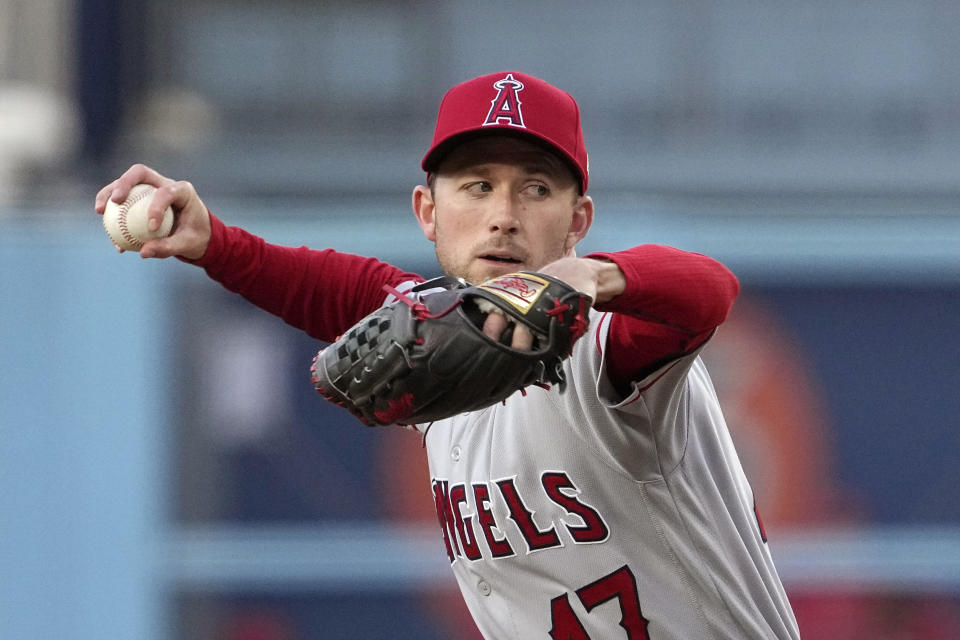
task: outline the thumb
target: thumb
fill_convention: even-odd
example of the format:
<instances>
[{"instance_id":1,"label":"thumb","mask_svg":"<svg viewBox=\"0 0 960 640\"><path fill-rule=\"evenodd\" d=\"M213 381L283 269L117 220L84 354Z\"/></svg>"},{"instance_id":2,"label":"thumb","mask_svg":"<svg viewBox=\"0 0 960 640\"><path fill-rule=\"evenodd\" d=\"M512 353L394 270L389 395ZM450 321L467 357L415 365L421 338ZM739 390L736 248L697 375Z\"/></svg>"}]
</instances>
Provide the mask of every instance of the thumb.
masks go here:
<instances>
[{"instance_id":1,"label":"thumb","mask_svg":"<svg viewBox=\"0 0 960 640\"><path fill-rule=\"evenodd\" d=\"M152 239L144 242L139 252L142 259L150 258L163 259L176 256L191 260L197 260L204 255L206 248L206 243L199 240L194 233L186 232L179 232L163 238Z\"/></svg>"},{"instance_id":2,"label":"thumb","mask_svg":"<svg viewBox=\"0 0 960 640\"><path fill-rule=\"evenodd\" d=\"M139 253L142 258L165 258L176 256L191 260L197 260L205 254L211 238L211 233L209 217L204 209L204 216L199 220L191 220L181 212L181 217L175 224L172 233L166 237L147 240L140 249Z\"/></svg>"},{"instance_id":3,"label":"thumb","mask_svg":"<svg viewBox=\"0 0 960 640\"><path fill-rule=\"evenodd\" d=\"M177 247L178 243L175 236L166 236L168 237L149 240L142 245L139 251L139 254L143 259L152 258L162 259L177 255L181 247Z\"/></svg>"}]
</instances>

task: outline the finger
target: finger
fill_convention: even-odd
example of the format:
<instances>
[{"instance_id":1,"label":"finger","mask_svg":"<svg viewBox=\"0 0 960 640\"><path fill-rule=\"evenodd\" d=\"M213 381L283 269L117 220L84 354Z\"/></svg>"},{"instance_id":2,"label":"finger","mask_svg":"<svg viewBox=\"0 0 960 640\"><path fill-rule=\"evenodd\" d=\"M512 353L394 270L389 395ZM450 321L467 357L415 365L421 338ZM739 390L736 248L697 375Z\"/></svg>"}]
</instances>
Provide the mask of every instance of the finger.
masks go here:
<instances>
[{"instance_id":1,"label":"finger","mask_svg":"<svg viewBox=\"0 0 960 640\"><path fill-rule=\"evenodd\" d=\"M176 198L176 194L169 185L157 189L152 198L147 210L148 223L147 224L149 231L154 232L160 228L167 209L173 204Z\"/></svg>"},{"instance_id":2,"label":"finger","mask_svg":"<svg viewBox=\"0 0 960 640\"><path fill-rule=\"evenodd\" d=\"M175 212L181 211L197 199L196 191L191 183L184 181L171 181L157 189L148 208L148 229L153 232L160 228L167 208L172 207Z\"/></svg>"},{"instance_id":3,"label":"finger","mask_svg":"<svg viewBox=\"0 0 960 640\"><path fill-rule=\"evenodd\" d=\"M530 350L533 345L533 335L527 327L518 322L514 330L511 344L512 348L519 350Z\"/></svg>"},{"instance_id":4,"label":"finger","mask_svg":"<svg viewBox=\"0 0 960 640\"><path fill-rule=\"evenodd\" d=\"M101 189L96 195L94 209L96 213L103 214L105 210L107 200L109 199L115 187L116 181L115 181Z\"/></svg>"},{"instance_id":5,"label":"finger","mask_svg":"<svg viewBox=\"0 0 960 640\"><path fill-rule=\"evenodd\" d=\"M482 329L483 333L495 341L499 341L501 335L508 325L506 318L500 313L492 312L487 315Z\"/></svg>"},{"instance_id":6,"label":"finger","mask_svg":"<svg viewBox=\"0 0 960 640\"><path fill-rule=\"evenodd\" d=\"M103 214L107 202L118 188L120 181L120 177L101 189L97 194L95 198L95 212Z\"/></svg>"},{"instance_id":7,"label":"finger","mask_svg":"<svg viewBox=\"0 0 960 640\"><path fill-rule=\"evenodd\" d=\"M163 176L154 170L142 164L134 164L117 179L99 191L95 198L95 211L102 214L105 209L108 199L120 204L126 199L131 189L136 185L142 183L150 184L158 188L173 181Z\"/></svg>"},{"instance_id":8,"label":"finger","mask_svg":"<svg viewBox=\"0 0 960 640\"><path fill-rule=\"evenodd\" d=\"M168 203L176 209L181 209L186 207L192 200L196 198L196 192L194 187L189 181L176 181L170 180L157 190L166 194L170 197Z\"/></svg>"},{"instance_id":9,"label":"finger","mask_svg":"<svg viewBox=\"0 0 960 640\"><path fill-rule=\"evenodd\" d=\"M98 194L98 201L102 199L103 207L109 199L116 203L122 203L128 196L131 189L137 184L144 182L148 182L150 173L156 173L144 165L140 164L134 164L110 185Z\"/></svg>"}]
</instances>

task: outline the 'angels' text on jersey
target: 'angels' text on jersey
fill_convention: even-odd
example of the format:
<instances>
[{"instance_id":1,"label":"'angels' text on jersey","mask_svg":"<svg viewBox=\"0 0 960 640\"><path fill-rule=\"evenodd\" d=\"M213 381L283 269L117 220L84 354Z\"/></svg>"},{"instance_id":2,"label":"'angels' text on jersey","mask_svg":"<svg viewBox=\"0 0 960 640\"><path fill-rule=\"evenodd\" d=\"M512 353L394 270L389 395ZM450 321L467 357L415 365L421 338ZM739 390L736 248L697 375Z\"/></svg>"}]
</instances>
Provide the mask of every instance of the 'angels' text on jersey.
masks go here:
<instances>
[{"instance_id":1,"label":"'angels' text on jersey","mask_svg":"<svg viewBox=\"0 0 960 640\"><path fill-rule=\"evenodd\" d=\"M599 511L582 499L580 491L568 474L563 471L545 471L540 476L539 487L546 498L558 508L554 517L539 515L530 507L535 502L523 496L518 488L516 476L468 485L462 483L451 486L447 480L433 479L432 484L435 504L449 559L454 563L460 556L472 561L484 558L503 558L563 546L565 536L575 544L586 544L603 542L609 538L610 529ZM506 534L507 527L513 527L522 537L525 548L516 549ZM496 513L507 513L509 522L497 517Z\"/></svg>"}]
</instances>

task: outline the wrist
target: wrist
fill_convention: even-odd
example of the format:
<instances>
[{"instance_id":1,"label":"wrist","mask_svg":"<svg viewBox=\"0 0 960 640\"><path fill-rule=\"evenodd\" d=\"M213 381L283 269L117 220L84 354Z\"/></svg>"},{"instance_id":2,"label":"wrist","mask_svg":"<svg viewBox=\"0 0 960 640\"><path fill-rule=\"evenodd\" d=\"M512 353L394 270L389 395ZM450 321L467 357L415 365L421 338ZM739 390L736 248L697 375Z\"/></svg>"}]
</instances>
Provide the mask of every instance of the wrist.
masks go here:
<instances>
[{"instance_id":1,"label":"wrist","mask_svg":"<svg viewBox=\"0 0 960 640\"><path fill-rule=\"evenodd\" d=\"M621 269L614 261L601 257L583 258L589 263L594 273L596 284L596 294L594 302L594 306L608 302L625 291L626 285L626 279Z\"/></svg>"}]
</instances>

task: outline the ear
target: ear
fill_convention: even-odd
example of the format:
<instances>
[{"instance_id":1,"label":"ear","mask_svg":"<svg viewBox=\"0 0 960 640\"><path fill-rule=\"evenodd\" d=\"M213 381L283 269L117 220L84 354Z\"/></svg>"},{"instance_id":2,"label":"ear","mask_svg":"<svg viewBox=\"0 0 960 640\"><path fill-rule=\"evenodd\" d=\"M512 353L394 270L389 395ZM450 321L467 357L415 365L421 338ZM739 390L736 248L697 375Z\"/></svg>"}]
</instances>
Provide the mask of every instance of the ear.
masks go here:
<instances>
[{"instance_id":1,"label":"ear","mask_svg":"<svg viewBox=\"0 0 960 640\"><path fill-rule=\"evenodd\" d=\"M584 238L592 225L594 214L594 204L590 196L580 196L575 204L570 226L566 237L565 246L567 253L571 252L575 247L578 242Z\"/></svg>"},{"instance_id":2,"label":"ear","mask_svg":"<svg viewBox=\"0 0 960 640\"><path fill-rule=\"evenodd\" d=\"M414 214L426 238L432 242L436 242L436 230L435 207L432 195L428 187L419 185L414 188L412 196L412 203Z\"/></svg>"}]
</instances>

